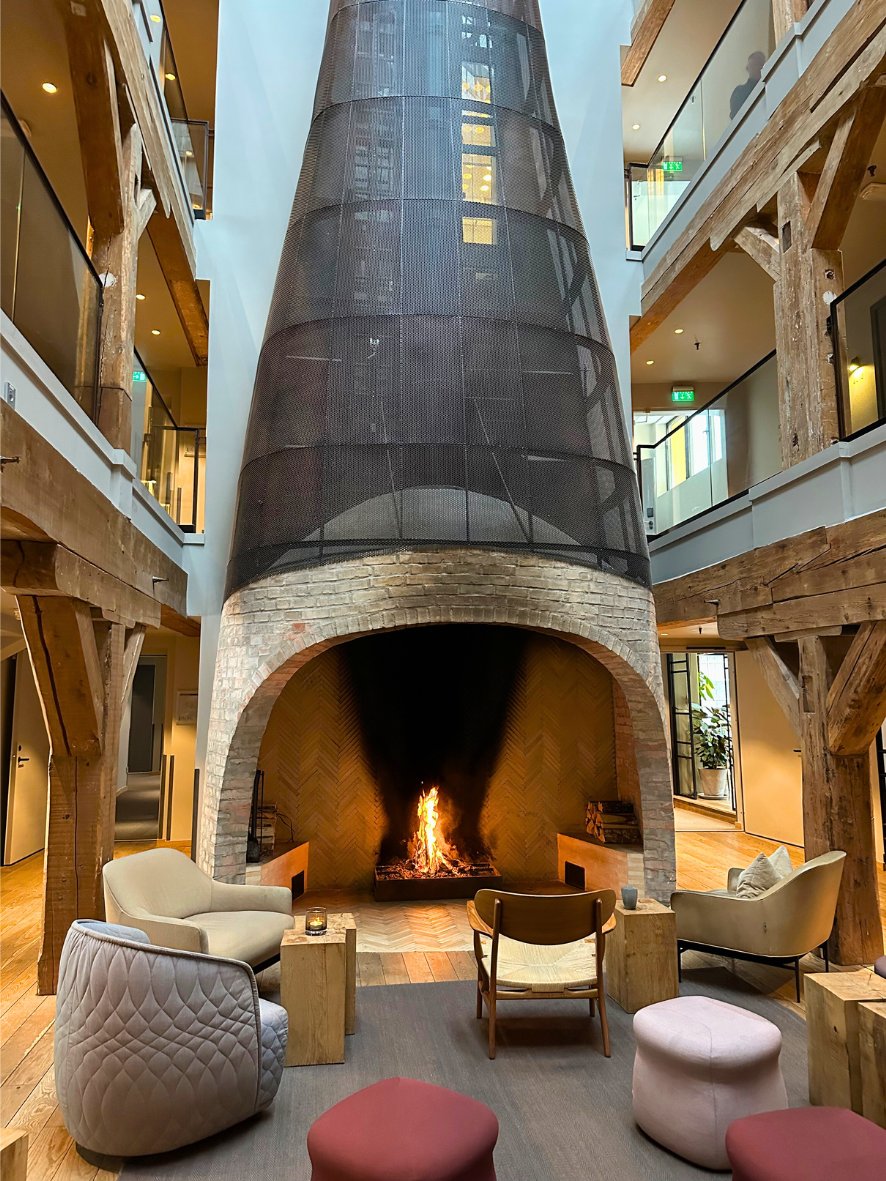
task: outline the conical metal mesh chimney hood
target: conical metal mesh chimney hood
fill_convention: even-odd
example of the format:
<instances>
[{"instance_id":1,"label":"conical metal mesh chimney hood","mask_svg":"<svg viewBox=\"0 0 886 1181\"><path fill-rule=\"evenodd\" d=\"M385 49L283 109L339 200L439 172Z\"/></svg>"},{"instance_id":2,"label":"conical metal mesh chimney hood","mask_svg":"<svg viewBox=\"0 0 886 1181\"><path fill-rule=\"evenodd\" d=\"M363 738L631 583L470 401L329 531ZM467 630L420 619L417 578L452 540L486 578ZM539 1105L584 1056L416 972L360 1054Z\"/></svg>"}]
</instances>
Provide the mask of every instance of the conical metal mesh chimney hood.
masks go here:
<instances>
[{"instance_id":1,"label":"conical metal mesh chimney hood","mask_svg":"<svg viewBox=\"0 0 886 1181\"><path fill-rule=\"evenodd\" d=\"M610 571L648 586L650 568L611 349L558 124L537 0L333 0L312 123L259 361L239 489L227 593L268 574L386 550L463 546L528 551Z\"/></svg>"}]
</instances>

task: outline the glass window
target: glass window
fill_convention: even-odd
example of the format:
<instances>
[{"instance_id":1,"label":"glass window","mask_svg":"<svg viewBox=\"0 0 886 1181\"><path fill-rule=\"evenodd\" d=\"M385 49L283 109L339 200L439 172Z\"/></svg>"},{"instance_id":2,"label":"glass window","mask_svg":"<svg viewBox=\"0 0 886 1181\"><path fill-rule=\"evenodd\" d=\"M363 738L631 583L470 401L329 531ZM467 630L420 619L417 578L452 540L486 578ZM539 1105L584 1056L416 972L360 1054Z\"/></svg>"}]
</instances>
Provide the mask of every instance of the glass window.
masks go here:
<instances>
[{"instance_id":1,"label":"glass window","mask_svg":"<svg viewBox=\"0 0 886 1181\"><path fill-rule=\"evenodd\" d=\"M477 218L463 218L463 239L465 243L496 245L497 241L497 231L495 219Z\"/></svg>"},{"instance_id":2,"label":"glass window","mask_svg":"<svg viewBox=\"0 0 886 1181\"><path fill-rule=\"evenodd\" d=\"M696 415L689 420L689 433L690 467L691 474L697 474L710 466L710 455L708 439L708 413L701 413Z\"/></svg>"},{"instance_id":3,"label":"glass window","mask_svg":"<svg viewBox=\"0 0 886 1181\"><path fill-rule=\"evenodd\" d=\"M462 97L484 103L491 103L491 77L489 65L484 63L476 63L464 62L462 66Z\"/></svg>"},{"instance_id":4,"label":"glass window","mask_svg":"<svg viewBox=\"0 0 886 1181\"><path fill-rule=\"evenodd\" d=\"M464 153L463 158L463 195L465 200L483 203L495 203L497 199L497 191L495 161L492 156Z\"/></svg>"},{"instance_id":5,"label":"glass window","mask_svg":"<svg viewBox=\"0 0 886 1181\"><path fill-rule=\"evenodd\" d=\"M489 123L462 122L462 142L466 145L474 145L484 147L494 147L494 127Z\"/></svg>"}]
</instances>

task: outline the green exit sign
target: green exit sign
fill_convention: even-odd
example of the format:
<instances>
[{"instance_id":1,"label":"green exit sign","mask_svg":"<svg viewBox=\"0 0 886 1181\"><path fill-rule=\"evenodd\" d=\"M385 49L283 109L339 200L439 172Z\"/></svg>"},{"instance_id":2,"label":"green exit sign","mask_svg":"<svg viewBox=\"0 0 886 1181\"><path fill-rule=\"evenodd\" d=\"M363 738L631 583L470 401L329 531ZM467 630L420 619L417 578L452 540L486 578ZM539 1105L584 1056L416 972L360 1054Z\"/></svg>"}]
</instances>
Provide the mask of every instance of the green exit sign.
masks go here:
<instances>
[{"instance_id":1,"label":"green exit sign","mask_svg":"<svg viewBox=\"0 0 886 1181\"><path fill-rule=\"evenodd\" d=\"M132 380L136 382L147 382L147 374L143 370L139 369L134 369L132 377Z\"/></svg>"},{"instance_id":2,"label":"green exit sign","mask_svg":"<svg viewBox=\"0 0 886 1181\"><path fill-rule=\"evenodd\" d=\"M673 389L671 395L671 399L673 403L693 403L695 399L695 390L687 387L682 389Z\"/></svg>"},{"instance_id":3,"label":"green exit sign","mask_svg":"<svg viewBox=\"0 0 886 1181\"><path fill-rule=\"evenodd\" d=\"M664 172L675 173L681 173L683 170L683 161L675 159L673 160L665 160L661 162L661 167Z\"/></svg>"}]
</instances>

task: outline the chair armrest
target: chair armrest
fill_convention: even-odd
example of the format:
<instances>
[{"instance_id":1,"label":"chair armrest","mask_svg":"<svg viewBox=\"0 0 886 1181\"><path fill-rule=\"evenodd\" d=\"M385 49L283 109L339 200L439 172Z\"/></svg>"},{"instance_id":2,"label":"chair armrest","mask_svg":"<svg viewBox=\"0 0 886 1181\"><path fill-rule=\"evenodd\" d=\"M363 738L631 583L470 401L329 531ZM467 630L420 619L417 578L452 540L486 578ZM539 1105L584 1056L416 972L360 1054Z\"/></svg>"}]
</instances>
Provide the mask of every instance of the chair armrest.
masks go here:
<instances>
[{"instance_id":1,"label":"chair armrest","mask_svg":"<svg viewBox=\"0 0 886 1181\"><path fill-rule=\"evenodd\" d=\"M738 880L743 870L743 869L739 867L729 868L727 880L727 889L731 892L736 892L738 887Z\"/></svg>"},{"instance_id":2,"label":"chair armrest","mask_svg":"<svg viewBox=\"0 0 886 1181\"><path fill-rule=\"evenodd\" d=\"M495 933L480 917L473 900L467 901L467 915L469 924L474 932L493 938Z\"/></svg>"},{"instance_id":3,"label":"chair armrest","mask_svg":"<svg viewBox=\"0 0 886 1181\"><path fill-rule=\"evenodd\" d=\"M757 900L744 900L722 893L710 893L690 891L676 891L671 898L671 907L675 912L678 939L738 950L753 951L764 930L763 914Z\"/></svg>"},{"instance_id":4,"label":"chair armrest","mask_svg":"<svg viewBox=\"0 0 886 1181\"><path fill-rule=\"evenodd\" d=\"M292 892L284 886L254 885L227 883L212 881L211 911L269 911L292 915Z\"/></svg>"},{"instance_id":5,"label":"chair armrest","mask_svg":"<svg viewBox=\"0 0 886 1181\"><path fill-rule=\"evenodd\" d=\"M178 950L204 953L208 953L208 942L206 932L195 924L185 920L164 916L157 916L144 913L131 914L121 911L120 923L139 929L147 935L153 945Z\"/></svg>"}]
</instances>

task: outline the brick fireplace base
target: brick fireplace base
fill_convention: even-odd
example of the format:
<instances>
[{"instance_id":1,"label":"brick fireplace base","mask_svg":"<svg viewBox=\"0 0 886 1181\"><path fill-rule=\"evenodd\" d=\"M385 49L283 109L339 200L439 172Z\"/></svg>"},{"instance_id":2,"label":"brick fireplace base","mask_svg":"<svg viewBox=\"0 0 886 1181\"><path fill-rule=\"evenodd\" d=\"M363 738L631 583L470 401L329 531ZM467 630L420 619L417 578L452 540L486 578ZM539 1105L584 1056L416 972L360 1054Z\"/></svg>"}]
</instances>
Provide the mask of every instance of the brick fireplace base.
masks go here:
<instances>
[{"instance_id":1,"label":"brick fireplace base","mask_svg":"<svg viewBox=\"0 0 886 1181\"><path fill-rule=\"evenodd\" d=\"M610 672L615 683L615 736L619 767L619 791L637 799L644 840L643 867L646 894L667 901L675 880L673 810L659 654L651 592L616 575L530 554L454 548L379 554L270 576L234 593L226 602L222 617L201 797L199 862L211 875L224 880L242 880L252 783L262 739L272 708L291 677L308 662L335 645L370 633L432 624L481 623L519 627L559 637L591 655Z\"/></svg>"}]
</instances>

